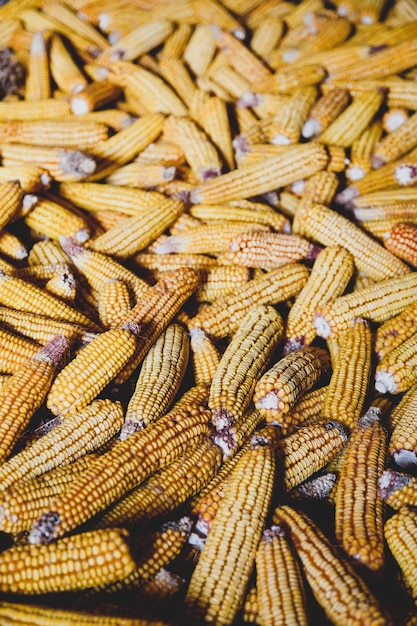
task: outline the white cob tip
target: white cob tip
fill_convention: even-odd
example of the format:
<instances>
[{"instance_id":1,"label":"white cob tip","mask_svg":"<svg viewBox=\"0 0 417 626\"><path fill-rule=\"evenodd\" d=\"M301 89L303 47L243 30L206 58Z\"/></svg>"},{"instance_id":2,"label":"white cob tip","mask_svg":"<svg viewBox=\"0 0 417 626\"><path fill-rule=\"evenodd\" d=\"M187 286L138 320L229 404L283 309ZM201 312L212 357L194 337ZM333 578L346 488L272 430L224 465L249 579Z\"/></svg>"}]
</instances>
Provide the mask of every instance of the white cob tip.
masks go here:
<instances>
[{"instance_id":1,"label":"white cob tip","mask_svg":"<svg viewBox=\"0 0 417 626\"><path fill-rule=\"evenodd\" d=\"M396 382L392 373L385 370L381 369L376 371L375 378L375 388L378 392L383 393L396 393L398 388L398 384Z\"/></svg>"}]
</instances>

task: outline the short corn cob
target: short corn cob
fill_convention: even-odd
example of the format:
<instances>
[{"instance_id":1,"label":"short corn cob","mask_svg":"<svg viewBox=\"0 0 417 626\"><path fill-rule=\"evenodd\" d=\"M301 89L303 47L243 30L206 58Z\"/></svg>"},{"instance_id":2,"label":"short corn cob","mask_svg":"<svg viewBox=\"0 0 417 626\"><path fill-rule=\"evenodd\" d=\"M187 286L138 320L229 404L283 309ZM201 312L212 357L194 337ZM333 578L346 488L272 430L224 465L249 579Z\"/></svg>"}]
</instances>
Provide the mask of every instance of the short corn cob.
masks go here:
<instances>
[{"instance_id":1,"label":"short corn cob","mask_svg":"<svg viewBox=\"0 0 417 626\"><path fill-rule=\"evenodd\" d=\"M364 130L352 144L350 152L350 162L346 171L346 175L349 180L356 180L361 178L372 168L372 156L382 134L382 129L380 121L378 120L370 124L370 126Z\"/></svg>"},{"instance_id":2,"label":"short corn cob","mask_svg":"<svg viewBox=\"0 0 417 626\"><path fill-rule=\"evenodd\" d=\"M120 435L120 439L124 439L134 432L144 428L151 422L156 420L164 414L174 398L184 377L188 363L189 351L189 339L185 331L177 324L170 324L161 334L144 357L134 391L130 398L126 409L125 420Z\"/></svg>"},{"instance_id":3,"label":"short corn cob","mask_svg":"<svg viewBox=\"0 0 417 626\"><path fill-rule=\"evenodd\" d=\"M0 229L7 225L13 218L13 217L19 210L23 201L23 192L20 183L17 181L8 180L10 181L0 182L1 203L0 204Z\"/></svg>"},{"instance_id":4,"label":"short corn cob","mask_svg":"<svg viewBox=\"0 0 417 626\"><path fill-rule=\"evenodd\" d=\"M149 524L151 520L157 519L176 509L188 499L199 493L215 476L222 460L219 448L207 439L188 452L187 457L181 457L163 470L154 474L144 483L127 495L106 511L98 523L98 528L113 527L138 527Z\"/></svg>"},{"instance_id":5,"label":"short corn cob","mask_svg":"<svg viewBox=\"0 0 417 626\"><path fill-rule=\"evenodd\" d=\"M121 325L124 318L131 307L130 296L128 288L124 282L114 279L110 279L103 284L98 294L98 311L100 323L105 329L113 328Z\"/></svg>"},{"instance_id":6,"label":"short corn cob","mask_svg":"<svg viewBox=\"0 0 417 626\"><path fill-rule=\"evenodd\" d=\"M385 523L384 534L389 548L399 566L406 585L415 601L417 594L417 582L414 564L414 558L417 541L417 515L414 509L403 507L399 512L394 515Z\"/></svg>"},{"instance_id":7,"label":"short corn cob","mask_svg":"<svg viewBox=\"0 0 417 626\"><path fill-rule=\"evenodd\" d=\"M282 415L280 425L283 436L293 433L302 426L312 424L321 421L321 412L326 392L326 386L324 386L306 393L286 414Z\"/></svg>"},{"instance_id":8,"label":"short corn cob","mask_svg":"<svg viewBox=\"0 0 417 626\"><path fill-rule=\"evenodd\" d=\"M58 242L51 240L39 240L31 248L28 257L28 266L39 265L48 265L65 263L70 264L70 257L64 252Z\"/></svg>"},{"instance_id":9,"label":"short corn cob","mask_svg":"<svg viewBox=\"0 0 417 626\"><path fill-rule=\"evenodd\" d=\"M324 246L331 246L340 245L347 248L354 257L356 268L360 271L378 281L409 272L409 268L393 254L362 231L358 226L342 215L320 204L311 204L304 208L298 220L299 228L298 233L302 236L317 242Z\"/></svg>"},{"instance_id":10,"label":"short corn cob","mask_svg":"<svg viewBox=\"0 0 417 626\"><path fill-rule=\"evenodd\" d=\"M306 283L308 276L308 269L303 265L296 263L292 263L272 271L262 276L251 280L234 294L218 300L195 316L190 323L191 328L199 327L212 338L220 338L233 334L250 308L257 304L275 304L283 301L297 294Z\"/></svg>"},{"instance_id":11,"label":"short corn cob","mask_svg":"<svg viewBox=\"0 0 417 626\"><path fill-rule=\"evenodd\" d=\"M338 420L350 429L354 427L361 414L369 386L372 364L372 334L368 323L360 317L353 321L350 328L340 337L340 346L329 384L327 388L322 409L322 418L326 420Z\"/></svg>"},{"instance_id":12,"label":"short corn cob","mask_svg":"<svg viewBox=\"0 0 417 626\"><path fill-rule=\"evenodd\" d=\"M416 382L415 371L415 365L417 353L417 335L413 334L403 342L381 359L376 368L375 375L375 388L379 391L383 393L389 392L395 394L405 391L411 387Z\"/></svg>"},{"instance_id":13,"label":"short corn cob","mask_svg":"<svg viewBox=\"0 0 417 626\"><path fill-rule=\"evenodd\" d=\"M256 570L257 598L260 622L266 626L272 626L278 623L285 625L290 623L305 625L309 623L304 585L299 564L297 560L293 548L281 526L272 526L264 531L256 555Z\"/></svg>"},{"instance_id":14,"label":"short corn cob","mask_svg":"<svg viewBox=\"0 0 417 626\"><path fill-rule=\"evenodd\" d=\"M57 368L60 363L61 359L68 349L69 343L64 337L58 336L42 348L19 369L1 389L0 436L1 434L0 455L2 461L11 453L18 436L28 425L31 419L44 400L51 386Z\"/></svg>"},{"instance_id":15,"label":"short corn cob","mask_svg":"<svg viewBox=\"0 0 417 626\"><path fill-rule=\"evenodd\" d=\"M40 345L28 339L19 336L0 327L0 372L7 374L12 374L16 372L25 364L27 360L31 358L39 351Z\"/></svg>"},{"instance_id":16,"label":"short corn cob","mask_svg":"<svg viewBox=\"0 0 417 626\"><path fill-rule=\"evenodd\" d=\"M348 294L340 296L333 301L317 309L313 319L313 323L319 336L327 339L335 336L348 329L354 317L361 317L378 322L383 322L400 313L415 301L417 282L414 273L409 273L402 276L386 279Z\"/></svg>"},{"instance_id":17,"label":"short corn cob","mask_svg":"<svg viewBox=\"0 0 417 626\"><path fill-rule=\"evenodd\" d=\"M106 125L77 119L73 121L61 120L30 121L26 122L22 121L4 122L0 124L0 142L6 142L51 147L58 147L69 150L74 149L87 150L97 142L106 140L108 137L108 129Z\"/></svg>"},{"instance_id":18,"label":"short corn cob","mask_svg":"<svg viewBox=\"0 0 417 626\"><path fill-rule=\"evenodd\" d=\"M417 265L417 225L404 222L397 222L392 228L387 239L384 240L384 246L395 255L406 262L414 266Z\"/></svg>"},{"instance_id":19,"label":"short corn cob","mask_svg":"<svg viewBox=\"0 0 417 626\"><path fill-rule=\"evenodd\" d=\"M387 469L379 476L378 485L379 491L382 498L387 505L396 510L399 510L404 507L417 507L417 478L409 474L401 473L392 469Z\"/></svg>"},{"instance_id":20,"label":"short corn cob","mask_svg":"<svg viewBox=\"0 0 417 626\"><path fill-rule=\"evenodd\" d=\"M87 80L75 62L61 36L56 31L51 38L50 49L50 70L52 78L61 90L68 94L78 90L87 84Z\"/></svg>"},{"instance_id":21,"label":"short corn cob","mask_svg":"<svg viewBox=\"0 0 417 626\"><path fill-rule=\"evenodd\" d=\"M66 417L64 421L56 426L50 431L4 463L1 467L0 478L0 490L9 487L17 480L34 478L59 466L69 463L90 451L101 447L119 431L123 423L123 411L120 403L104 399L94 401L85 408Z\"/></svg>"},{"instance_id":22,"label":"short corn cob","mask_svg":"<svg viewBox=\"0 0 417 626\"><path fill-rule=\"evenodd\" d=\"M223 498L202 552L192 575L184 603L186 613L193 618L193 624L202 624L209 620L219 624L231 624L239 610L254 563L256 551L262 532L272 495L273 477L275 468L274 455L274 435L268 431L261 431L252 437L250 448L243 455L232 472Z\"/></svg>"},{"instance_id":23,"label":"short corn cob","mask_svg":"<svg viewBox=\"0 0 417 626\"><path fill-rule=\"evenodd\" d=\"M290 147L282 154L248 166L222 175L192 190L190 197L193 204L227 202L264 193L289 184L301 178L309 176L322 169L326 166L328 158L325 149L321 146L313 144Z\"/></svg>"},{"instance_id":24,"label":"short corn cob","mask_svg":"<svg viewBox=\"0 0 417 626\"><path fill-rule=\"evenodd\" d=\"M250 270L246 267L239 265L234 266L224 265L219 265L208 270L200 272L201 279L201 283L195 294L197 301L202 302L212 302L219 298L226 297L247 283L250 278ZM219 258L217 262L221 262Z\"/></svg>"},{"instance_id":25,"label":"short corn cob","mask_svg":"<svg viewBox=\"0 0 417 626\"><path fill-rule=\"evenodd\" d=\"M339 115L348 104L349 100L349 92L345 89L341 88L332 90L320 97L310 110L309 115L302 128L302 136L308 139L321 134Z\"/></svg>"},{"instance_id":26,"label":"short corn cob","mask_svg":"<svg viewBox=\"0 0 417 626\"><path fill-rule=\"evenodd\" d=\"M294 261L314 258L318 252L318 248L312 244L306 239L295 234L286 234L251 231L237 236L231 242L229 246L229 250L220 257L219 262L224 263L230 263L252 268L273 269Z\"/></svg>"},{"instance_id":27,"label":"short corn cob","mask_svg":"<svg viewBox=\"0 0 417 626\"><path fill-rule=\"evenodd\" d=\"M212 382L214 374L219 364L220 358L219 351L202 329L198 328L192 328L189 333L190 337L191 358L192 358L194 376L196 385L205 385L210 386Z\"/></svg>"},{"instance_id":28,"label":"short corn cob","mask_svg":"<svg viewBox=\"0 0 417 626\"><path fill-rule=\"evenodd\" d=\"M120 94L120 88L107 80L102 80L86 84L83 88L75 93L72 93L69 98L71 111L76 115L82 115L88 113L114 101ZM104 142L108 137L103 137Z\"/></svg>"},{"instance_id":29,"label":"short corn cob","mask_svg":"<svg viewBox=\"0 0 417 626\"><path fill-rule=\"evenodd\" d=\"M2 574L1 588L3 592L37 594L67 590L84 589L110 583L124 578L133 572L136 564L132 558L128 544L126 531L112 530L96 530L61 539L59 542L48 545L30 545L15 546L3 552L0 558L0 570ZM54 563L53 569L50 562Z\"/></svg>"},{"instance_id":30,"label":"short corn cob","mask_svg":"<svg viewBox=\"0 0 417 626\"><path fill-rule=\"evenodd\" d=\"M135 324L128 324L118 328L110 329L100 334L79 352L77 356L73 359L61 370L51 386L47 398L47 407L56 415L64 415L69 412L78 411L86 407L123 368L135 352L137 343L136 336L138 329Z\"/></svg>"},{"instance_id":31,"label":"short corn cob","mask_svg":"<svg viewBox=\"0 0 417 626\"><path fill-rule=\"evenodd\" d=\"M323 500L327 500L335 487L338 477L335 472L326 471L326 472L302 482L291 490L288 494L290 501L296 501L301 502ZM332 460L332 462L341 453L339 452Z\"/></svg>"},{"instance_id":32,"label":"short corn cob","mask_svg":"<svg viewBox=\"0 0 417 626\"><path fill-rule=\"evenodd\" d=\"M402 398L393 410L389 416L388 425L391 431L391 437L389 443L389 453L395 464L399 467L412 470L417 462L417 434L415 414L415 409L417 393L416 385L413 385Z\"/></svg>"},{"instance_id":33,"label":"short corn cob","mask_svg":"<svg viewBox=\"0 0 417 626\"><path fill-rule=\"evenodd\" d=\"M330 366L329 355L323 348L307 347L292 352L279 360L263 374L256 384L253 397L254 405L265 419L267 423L281 425L281 416L289 412L304 393L310 389L320 377Z\"/></svg>"},{"instance_id":34,"label":"short corn cob","mask_svg":"<svg viewBox=\"0 0 417 626\"><path fill-rule=\"evenodd\" d=\"M296 298L294 303L289 312L286 325L286 335L284 353L310 345L316 335L316 330L313 324L313 315L317 307L333 300L343 294L352 276L354 268L354 261L350 252L345 248L338 246L328 246L317 255L307 282Z\"/></svg>"},{"instance_id":35,"label":"short corn cob","mask_svg":"<svg viewBox=\"0 0 417 626\"><path fill-rule=\"evenodd\" d=\"M8 183L10 186L10 181L16 181L25 193L37 193L45 190L50 186L51 178L47 171L35 165L20 165L6 167L2 165L0 168L0 181L3 183Z\"/></svg>"},{"instance_id":36,"label":"short corn cob","mask_svg":"<svg viewBox=\"0 0 417 626\"><path fill-rule=\"evenodd\" d=\"M13 233L3 228L0 232L0 253L5 256L12 260L20 260L25 259L28 255L27 247L25 245L22 240Z\"/></svg>"},{"instance_id":37,"label":"short corn cob","mask_svg":"<svg viewBox=\"0 0 417 626\"><path fill-rule=\"evenodd\" d=\"M82 214L78 212L73 212L61 205L46 199L39 199L36 205L24 219L27 226L37 233L50 239L57 240L62 236L73 237L80 243L84 242L88 239L90 232L90 227L88 222Z\"/></svg>"},{"instance_id":38,"label":"short corn cob","mask_svg":"<svg viewBox=\"0 0 417 626\"><path fill-rule=\"evenodd\" d=\"M282 506L274 510L273 522L283 527L289 535L303 566L303 571L317 601L323 608L327 617L335 624L342 626L350 621L358 623L371 620L375 625L385 625L390 623L372 592L348 562L344 560L317 526L307 515L288 506Z\"/></svg>"},{"instance_id":39,"label":"short corn cob","mask_svg":"<svg viewBox=\"0 0 417 626\"><path fill-rule=\"evenodd\" d=\"M347 431L341 423L334 421L323 422L307 426L302 426L295 432L279 440L277 452L279 461L279 479L281 487L287 492L295 487L326 466L345 444L348 438Z\"/></svg>"},{"instance_id":40,"label":"short corn cob","mask_svg":"<svg viewBox=\"0 0 417 626\"><path fill-rule=\"evenodd\" d=\"M417 330L417 303L412 303L397 315L392 317L379 326L376 330L375 337L375 341L374 350L379 361L390 353L394 349L414 334Z\"/></svg>"},{"instance_id":41,"label":"short corn cob","mask_svg":"<svg viewBox=\"0 0 417 626\"><path fill-rule=\"evenodd\" d=\"M256 382L262 374L266 367L271 356L283 336L283 322L279 313L271 306L260 305L252 308L243 319L231 341L225 351L213 376L213 380L210 388L209 407L213 412L213 420L216 430L220 430L234 423L245 411L251 401Z\"/></svg>"},{"instance_id":42,"label":"short corn cob","mask_svg":"<svg viewBox=\"0 0 417 626\"><path fill-rule=\"evenodd\" d=\"M414 114L405 121L400 127L384 137L374 149L372 159L373 167L376 168L380 167L386 163L398 159L415 147L414 135L417 123L417 115Z\"/></svg>"},{"instance_id":43,"label":"short corn cob","mask_svg":"<svg viewBox=\"0 0 417 626\"><path fill-rule=\"evenodd\" d=\"M208 433L211 412L205 408L207 393L203 387L200 391L200 407L193 405L190 410L183 406L161 418L142 431L133 434L97 458L80 478L75 479L64 493L59 495L32 527L28 540L34 544L47 542L66 533L108 506L142 482L158 469L162 469L183 455L185 451L198 443Z\"/></svg>"},{"instance_id":44,"label":"short corn cob","mask_svg":"<svg viewBox=\"0 0 417 626\"><path fill-rule=\"evenodd\" d=\"M370 407L364 416L360 418L353 429L347 445L345 456L338 481L335 510L335 528L336 540L343 548L347 555L375 572L381 572L385 562L383 529L384 521L382 499L378 492L378 479L385 468L386 454L386 434L380 422L378 409Z\"/></svg>"}]
</instances>

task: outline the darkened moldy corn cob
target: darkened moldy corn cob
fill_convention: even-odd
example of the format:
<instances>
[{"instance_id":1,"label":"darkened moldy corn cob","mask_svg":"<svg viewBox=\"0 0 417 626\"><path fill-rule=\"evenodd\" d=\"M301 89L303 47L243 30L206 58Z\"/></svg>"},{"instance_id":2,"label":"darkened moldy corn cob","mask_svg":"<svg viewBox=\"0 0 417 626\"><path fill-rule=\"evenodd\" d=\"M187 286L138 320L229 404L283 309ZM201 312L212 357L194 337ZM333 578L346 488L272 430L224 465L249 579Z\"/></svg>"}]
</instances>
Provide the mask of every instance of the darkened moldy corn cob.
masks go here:
<instances>
[{"instance_id":1,"label":"darkened moldy corn cob","mask_svg":"<svg viewBox=\"0 0 417 626\"><path fill-rule=\"evenodd\" d=\"M416 554L417 540L417 271L417 1L413 0L12 0L0 3L0 609L0 624L133 626L323 624L415 625L417 610Z\"/></svg>"}]
</instances>

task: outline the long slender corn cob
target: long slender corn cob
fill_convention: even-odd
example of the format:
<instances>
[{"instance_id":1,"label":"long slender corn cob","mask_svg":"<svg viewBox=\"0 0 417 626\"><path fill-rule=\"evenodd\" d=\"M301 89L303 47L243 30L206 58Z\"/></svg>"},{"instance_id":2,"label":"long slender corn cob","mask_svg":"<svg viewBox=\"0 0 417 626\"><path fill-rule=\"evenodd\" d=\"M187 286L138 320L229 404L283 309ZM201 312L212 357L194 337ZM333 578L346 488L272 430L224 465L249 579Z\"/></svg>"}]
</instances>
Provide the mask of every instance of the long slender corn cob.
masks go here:
<instances>
[{"instance_id":1,"label":"long slender corn cob","mask_svg":"<svg viewBox=\"0 0 417 626\"><path fill-rule=\"evenodd\" d=\"M362 620L372 619L375 624L389 624L389 620L380 607L377 600L360 576L356 572L338 553L314 522L307 515L288 506L281 506L275 510L273 521L287 529L301 561L306 578L317 600L323 608L327 616L336 624L342 625L351 620L358 623Z\"/></svg>"},{"instance_id":2,"label":"long slender corn cob","mask_svg":"<svg viewBox=\"0 0 417 626\"><path fill-rule=\"evenodd\" d=\"M417 595L417 582L415 573L414 560L415 547L417 542L417 519L416 512L412 509L404 506L400 511L391 517L385 524L384 532L387 543L390 550L400 567L402 575L406 584L409 589L414 600Z\"/></svg>"},{"instance_id":3,"label":"long slender corn cob","mask_svg":"<svg viewBox=\"0 0 417 626\"><path fill-rule=\"evenodd\" d=\"M164 330L156 341L151 347L143 360L134 391L130 398L126 409L125 420L120 433L120 439L124 439L134 432L146 427L149 423L156 420L164 414L174 398L184 377L188 363L189 351L189 341L188 336L181 326L177 324L171 324Z\"/></svg>"},{"instance_id":4,"label":"long slender corn cob","mask_svg":"<svg viewBox=\"0 0 417 626\"><path fill-rule=\"evenodd\" d=\"M386 455L386 434L380 423L378 409L370 407L364 416L360 418L353 429L346 448L346 452L338 481L335 510L335 532L337 541L341 544L346 554L375 572L381 572L385 562L383 529L384 521L382 498L378 492L378 479L385 467Z\"/></svg>"},{"instance_id":5,"label":"long slender corn cob","mask_svg":"<svg viewBox=\"0 0 417 626\"><path fill-rule=\"evenodd\" d=\"M253 400L255 406L269 424L281 425L281 416L289 412L302 395L312 387L320 377L330 366L329 355L325 349L313 347L307 347L290 353L279 360L259 378L254 389Z\"/></svg>"},{"instance_id":6,"label":"long slender corn cob","mask_svg":"<svg viewBox=\"0 0 417 626\"><path fill-rule=\"evenodd\" d=\"M203 330L199 328L192 328L189 333L190 337L191 359L192 359L194 376L196 385L205 385L210 386L212 382L214 374L219 364L220 359L220 355L218 350L214 344L207 336Z\"/></svg>"},{"instance_id":7,"label":"long slender corn cob","mask_svg":"<svg viewBox=\"0 0 417 626\"><path fill-rule=\"evenodd\" d=\"M283 332L283 324L282 317L273 307L266 305L261 305L252 308L243 319L231 341L225 351L214 374L210 388L209 407L213 412L213 423L216 429L220 430L230 425L243 415L251 400L257 381L265 369L272 354L282 338Z\"/></svg>"},{"instance_id":8,"label":"long slender corn cob","mask_svg":"<svg viewBox=\"0 0 417 626\"><path fill-rule=\"evenodd\" d=\"M204 624L209 620L218 624L232 624L243 599L243 594L253 567L257 548L265 522L272 495L274 468L274 432L267 430L253 436L250 447L243 455L232 472L223 498L202 552L192 575L185 599L185 610L195 624Z\"/></svg>"}]
</instances>

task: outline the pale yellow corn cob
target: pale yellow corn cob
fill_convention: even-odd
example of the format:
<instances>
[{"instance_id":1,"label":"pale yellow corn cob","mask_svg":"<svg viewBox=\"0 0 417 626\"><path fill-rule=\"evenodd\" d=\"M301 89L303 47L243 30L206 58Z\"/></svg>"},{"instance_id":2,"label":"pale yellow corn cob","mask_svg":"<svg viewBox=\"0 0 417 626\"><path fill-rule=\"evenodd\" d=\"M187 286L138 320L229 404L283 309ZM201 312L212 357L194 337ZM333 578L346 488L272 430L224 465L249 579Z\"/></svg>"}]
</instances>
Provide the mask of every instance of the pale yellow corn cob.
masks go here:
<instances>
[{"instance_id":1,"label":"pale yellow corn cob","mask_svg":"<svg viewBox=\"0 0 417 626\"><path fill-rule=\"evenodd\" d=\"M416 349L417 337L413 333L409 338L405 340L381 359L377 366L375 373L375 388L379 391L383 393L387 392L396 394L407 390L415 383L415 369Z\"/></svg>"},{"instance_id":2,"label":"pale yellow corn cob","mask_svg":"<svg viewBox=\"0 0 417 626\"><path fill-rule=\"evenodd\" d=\"M97 142L106 140L108 136L108 130L106 126L73 118L72 121L34 121L30 122L16 121L0 123L0 141L7 143L21 143L25 144L50 147L57 147L68 150L72 149L87 150Z\"/></svg>"},{"instance_id":3,"label":"pale yellow corn cob","mask_svg":"<svg viewBox=\"0 0 417 626\"><path fill-rule=\"evenodd\" d=\"M347 329L352 320L356 317L362 317L372 321L383 322L400 313L415 301L416 280L413 273L380 281L370 286L336 298L333 302L318 308L314 315L313 322L318 335L324 338L332 338Z\"/></svg>"},{"instance_id":4,"label":"pale yellow corn cob","mask_svg":"<svg viewBox=\"0 0 417 626\"><path fill-rule=\"evenodd\" d=\"M234 165L234 158L232 142L232 138L229 115L224 100L218 97L214 96L205 101L201 108L201 114L197 120L201 125L211 140L219 151L226 165L229 169L233 169Z\"/></svg>"},{"instance_id":5,"label":"pale yellow corn cob","mask_svg":"<svg viewBox=\"0 0 417 626\"><path fill-rule=\"evenodd\" d=\"M159 62L159 70L162 76L166 81L175 91L184 103L192 102L195 94L198 89L192 79L187 67L181 59L170 57L162 57Z\"/></svg>"},{"instance_id":6,"label":"pale yellow corn cob","mask_svg":"<svg viewBox=\"0 0 417 626\"><path fill-rule=\"evenodd\" d=\"M74 60L62 38L58 33L54 33L51 38L50 47L50 71L53 79L60 89L69 95L74 92L80 90L89 83L81 70Z\"/></svg>"},{"instance_id":7,"label":"pale yellow corn cob","mask_svg":"<svg viewBox=\"0 0 417 626\"><path fill-rule=\"evenodd\" d=\"M267 192L313 174L326 166L327 158L326 152L321 146L313 144L290 147L281 155L267 159L262 162L224 174L192 190L190 197L192 203L216 203L245 198Z\"/></svg>"},{"instance_id":8,"label":"pale yellow corn cob","mask_svg":"<svg viewBox=\"0 0 417 626\"><path fill-rule=\"evenodd\" d=\"M271 306L260 305L250 309L247 314L242 320L234 336L225 351L214 374L210 388L209 407L213 412L213 420L216 430L221 430L235 422L246 410L252 398L256 383L265 369L272 354L282 337L283 331L283 319Z\"/></svg>"},{"instance_id":9,"label":"pale yellow corn cob","mask_svg":"<svg viewBox=\"0 0 417 626\"><path fill-rule=\"evenodd\" d=\"M316 99L317 93L317 89L313 86L308 86L294 90L288 101L281 105L278 110L267 129L267 135L270 142L275 145L281 145L294 144L299 142L303 126L309 112Z\"/></svg>"},{"instance_id":10,"label":"pale yellow corn cob","mask_svg":"<svg viewBox=\"0 0 417 626\"><path fill-rule=\"evenodd\" d=\"M223 95L221 93L215 92L217 97L221 97L227 101L232 101L237 98L243 98L250 90L250 82L233 68L227 64L227 60L224 54L218 54L215 58L207 73L209 78L218 88L224 92ZM205 90L205 86L201 78L198 84L201 89Z\"/></svg>"},{"instance_id":11,"label":"pale yellow corn cob","mask_svg":"<svg viewBox=\"0 0 417 626\"><path fill-rule=\"evenodd\" d=\"M219 298L227 296L243 285L247 283L250 278L250 272L248 268L241 266L227 266L221 265L208 270L200 272L200 277L201 283L195 294L197 301L202 302L212 302Z\"/></svg>"},{"instance_id":12,"label":"pale yellow corn cob","mask_svg":"<svg viewBox=\"0 0 417 626\"><path fill-rule=\"evenodd\" d=\"M79 211L72 211L59 204L46 199L39 199L36 205L24 219L27 226L37 233L50 239L57 240L61 237L72 237L79 243L83 243L89 238L90 232L90 226L83 214Z\"/></svg>"},{"instance_id":13,"label":"pale yellow corn cob","mask_svg":"<svg viewBox=\"0 0 417 626\"><path fill-rule=\"evenodd\" d=\"M346 175L348 179L353 181L363 177L370 170L373 165L373 155L375 147L380 139L382 132L381 124L379 119L371 124L368 128L364 130L361 134L352 144L350 154L350 162L346 170Z\"/></svg>"},{"instance_id":14,"label":"pale yellow corn cob","mask_svg":"<svg viewBox=\"0 0 417 626\"><path fill-rule=\"evenodd\" d=\"M13 220L14 215L18 213L23 202L23 192L20 183L11 179L8 180L10 181L0 182L0 193L1 197L0 204L0 229L1 229Z\"/></svg>"},{"instance_id":15,"label":"pale yellow corn cob","mask_svg":"<svg viewBox=\"0 0 417 626\"><path fill-rule=\"evenodd\" d=\"M161 60L170 58L175 59L180 59L182 58L190 38L193 31L191 24L186 23L179 24L165 40L162 48L158 55L158 59Z\"/></svg>"},{"instance_id":16,"label":"pale yellow corn cob","mask_svg":"<svg viewBox=\"0 0 417 626\"><path fill-rule=\"evenodd\" d=\"M214 55L216 48L216 42L214 36L213 30L209 24L197 24L190 38L184 51L183 58L185 62L190 68L193 73L196 77L203 76L206 72Z\"/></svg>"},{"instance_id":17,"label":"pale yellow corn cob","mask_svg":"<svg viewBox=\"0 0 417 626\"><path fill-rule=\"evenodd\" d=\"M51 182L51 178L47 171L34 165L22 165L20 166L0 166L0 181L3 183L13 181L15 181L19 183L22 190L27 194L37 193L47 190Z\"/></svg>"},{"instance_id":18,"label":"pale yellow corn cob","mask_svg":"<svg viewBox=\"0 0 417 626\"><path fill-rule=\"evenodd\" d=\"M291 230L290 223L287 217L277 210L273 209L266 204L258 203L239 204L229 203L231 204L207 205L194 205L190 207L190 215L206 222L224 220L229 221L248 222L253 224L257 222L273 229L274 231L289 234Z\"/></svg>"},{"instance_id":19,"label":"pale yellow corn cob","mask_svg":"<svg viewBox=\"0 0 417 626\"><path fill-rule=\"evenodd\" d=\"M291 66L278 69L272 77L266 81L256 85L256 90L261 93L284 94L292 93L295 89L312 85L316 85L324 79L325 75L325 71L322 65L316 64L309 65Z\"/></svg>"},{"instance_id":20,"label":"pale yellow corn cob","mask_svg":"<svg viewBox=\"0 0 417 626\"><path fill-rule=\"evenodd\" d=\"M68 102L58 99L51 98L38 101L18 101L12 102L2 101L0 104L0 121L20 120L24 121L35 120L41 120L47 118L54 118L69 114L70 110Z\"/></svg>"},{"instance_id":21,"label":"pale yellow corn cob","mask_svg":"<svg viewBox=\"0 0 417 626\"><path fill-rule=\"evenodd\" d=\"M320 204L312 203L305 207L298 218L298 233L306 238L311 239L325 246L341 245L347 248L353 256L357 269L372 278L382 280L409 272L409 268L400 260L365 233L355 224L342 215Z\"/></svg>"},{"instance_id":22,"label":"pale yellow corn cob","mask_svg":"<svg viewBox=\"0 0 417 626\"><path fill-rule=\"evenodd\" d=\"M77 14L63 4L58 4L52 1L48 1L42 3L42 9L45 14L50 17L65 25L73 31L80 35L92 44L99 50L103 50L109 47L107 40L91 25L89 23L77 16Z\"/></svg>"},{"instance_id":23,"label":"pale yellow corn cob","mask_svg":"<svg viewBox=\"0 0 417 626\"><path fill-rule=\"evenodd\" d=\"M131 434L146 427L150 422L155 421L164 414L176 395L184 377L188 362L189 352L189 339L185 331L177 324L170 324L161 334L151 347L143 360L134 391L130 398L126 409L125 420L120 435L121 441Z\"/></svg>"},{"instance_id":24,"label":"pale yellow corn cob","mask_svg":"<svg viewBox=\"0 0 417 626\"><path fill-rule=\"evenodd\" d=\"M225 298L221 298L195 316L190 323L190 328L200 327L212 338L226 337L233 334L237 329L240 323L251 307L257 304L275 304L297 294L306 283L308 276L308 269L300 264L292 263L251 280L234 294Z\"/></svg>"},{"instance_id":25,"label":"pale yellow corn cob","mask_svg":"<svg viewBox=\"0 0 417 626\"><path fill-rule=\"evenodd\" d=\"M100 59L120 60L121 59L128 61L135 59L147 52L160 45L172 32L173 26L170 21L163 19L150 20L133 29L119 40L119 41L108 48L101 54Z\"/></svg>"},{"instance_id":26,"label":"pale yellow corn cob","mask_svg":"<svg viewBox=\"0 0 417 626\"><path fill-rule=\"evenodd\" d=\"M371 89L379 88L384 90L389 89L386 98L386 103L388 107L404 107L412 110L416 110L417 92L416 85L412 82L398 77L390 78L362 80L358 81L354 80L329 80L329 84L323 84L323 92L330 88L348 88L352 96L359 95L365 91Z\"/></svg>"},{"instance_id":27,"label":"pale yellow corn cob","mask_svg":"<svg viewBox=\"0 0 417 626\"><path fill-rule=\"evenodd\" d=\"M266 61L273 49L277 47L284 33L284 22L279 17L269 16L254 29L250 42L250 47L257 56Z\"/></svg>"},{"instance_id":28,"label":"pale yellow corn cob","mask_svg":"<svg viewBox=\"0 0 417 626\"><path fill-rule=\"evenodd\" d=\"M24 245L23 241L13 233L5 229L0 229L0 253L10 259L15 260L20 260L25 259L28 255L27 247Z\"/></svg>"},{"instance_id":29,"label":"pale yellow corn cob","mask_svg":"<svg viewBox=\"0 0 417 626\"><path fill-rule=\"evenodd\" d=\"M47 240L41 240L34 243L29 252L28 259L28 265L30 266L39 265L70 264L71 259L62 249L59 243L55 241L46 239Z\"/></svg>"},{"instance_id":30,"label":"pale yellow corn cob","mask_svg":"<svg viewBox=\"0 0 417 626\"><path fill-rule=\"evenodd\" d=\"M32 39L30 53L28 63L26 80L25 85L25 100L43 100L51 97L49 62L47 48L47 44L43 31L38 31Z\"/></svg>"},{"instance_id":31,"label":"pale yellow corn cob","mask_svg":"<svg viewBox=\"0 0 417 626\"><path fill-rule=\"evenodd\" d=\"M125 187L153 188L158 185L162 185L173 180L176 172L175 167L171 166L167 167L158 165L138 163L130 163L113 171L110 175L106 177L106 183L113 185L119 185Z\"/></svg>"},{"instance_id":32,"label":"pale yellow corn cob","mask_svg":"<svg viewBox=\"0 0 417 626\"><path fill-rule=\"evenodd\" d=\"M385 524L384 531L385 538L389 548L400 568L402 577L408 590L409 590L414 601L417 595L417 583L414 564L414 552L417 540L417 522L415 509L403 507L400 511L387 520Z\"/></svg>"}]
</instances>

